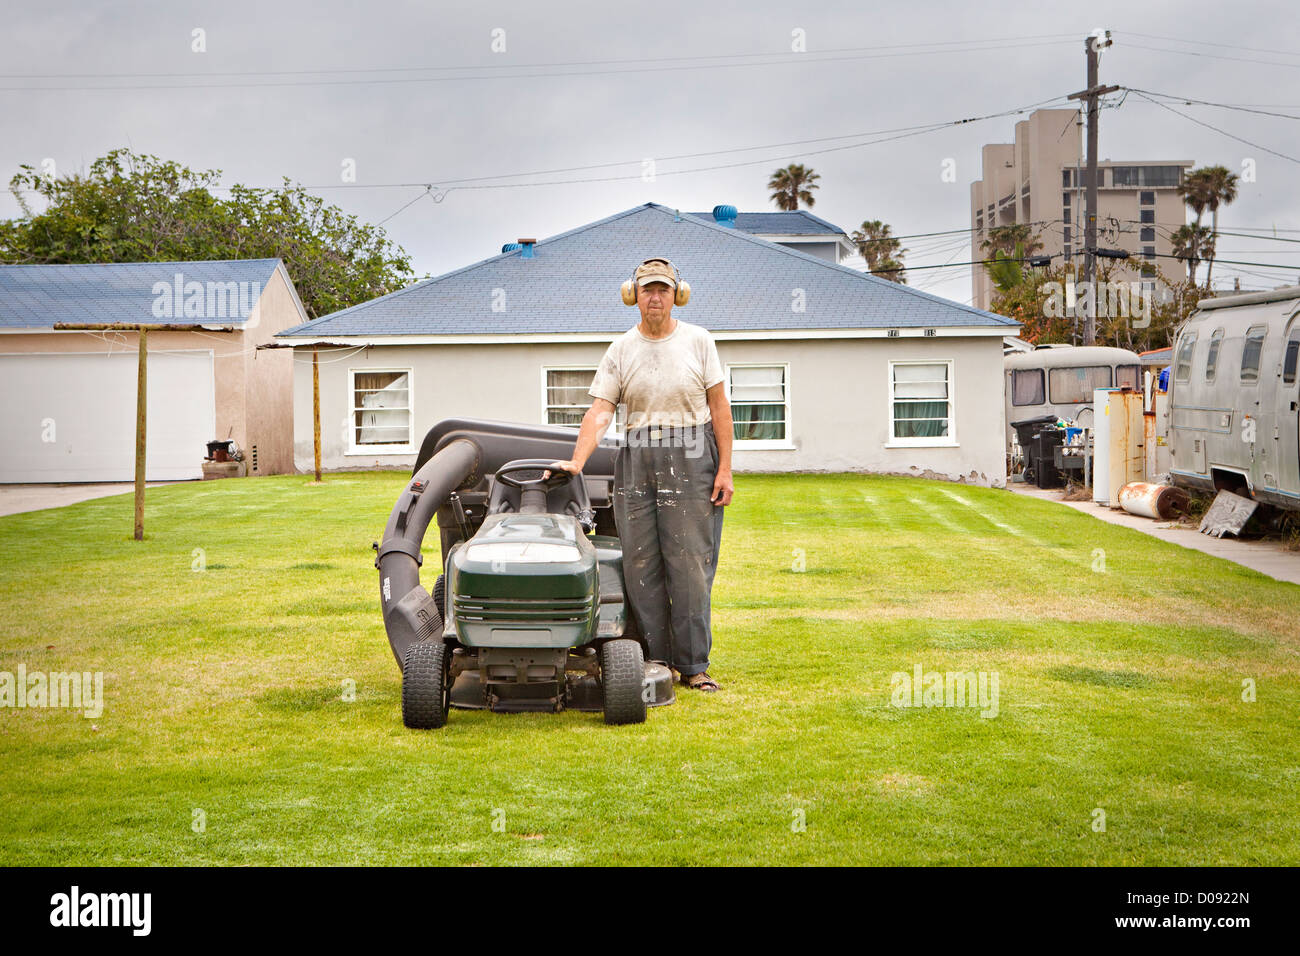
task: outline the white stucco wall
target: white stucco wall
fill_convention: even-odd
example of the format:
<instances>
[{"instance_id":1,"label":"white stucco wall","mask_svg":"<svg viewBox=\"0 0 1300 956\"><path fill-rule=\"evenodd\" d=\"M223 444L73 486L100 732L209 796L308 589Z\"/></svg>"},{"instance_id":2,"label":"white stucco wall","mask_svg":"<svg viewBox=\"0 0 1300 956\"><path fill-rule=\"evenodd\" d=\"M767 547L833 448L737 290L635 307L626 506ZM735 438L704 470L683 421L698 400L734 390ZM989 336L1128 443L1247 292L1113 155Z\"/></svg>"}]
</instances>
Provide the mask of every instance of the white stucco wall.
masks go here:
<instances>
[{"instance_id":1,"label":"white stucco wall","mask_svg":"<svg viewBox=\"0 0 1300 956\"><path fill-rule=\"evenodd\" d=\"M750 450L737 443L733 457L735 471L861 471L925 475L1001 487L1005 482L1001 333L985 336L717 341L722 363L787 363L790 449ZM359 349L320 351L322 455L324 469L412 467L415 453L381 456L348 454L350 418L349 370L411 369L417 447L427 429L446 417L470 417L544 424L543 367L597 365L607 345L593 342L480 345L375 346ZM891 447L889 440L889 361L952 361L955 414L953 441L941 447ZM311 349L298 348L294 357L294 400L295 464L303 472L313 468Z\"/></svg>"}]
</instances>

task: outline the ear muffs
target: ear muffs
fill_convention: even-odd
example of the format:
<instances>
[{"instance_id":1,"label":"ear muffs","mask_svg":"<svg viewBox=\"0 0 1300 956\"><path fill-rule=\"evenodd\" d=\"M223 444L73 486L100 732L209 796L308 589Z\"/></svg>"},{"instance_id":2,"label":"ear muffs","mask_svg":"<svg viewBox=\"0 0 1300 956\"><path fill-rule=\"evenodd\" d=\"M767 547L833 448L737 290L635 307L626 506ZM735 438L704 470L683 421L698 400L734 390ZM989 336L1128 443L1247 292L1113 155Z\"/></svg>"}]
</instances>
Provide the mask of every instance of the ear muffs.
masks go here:
<instances>
[{"instance_id":1,"label":"ear muffs","mask_svg":"<svg viewBox=\"0 0 1300 956\"><path fill-rule=\"evenodd\" d=\"M680 273L670 261L661 259L657 260L646 260L646 262L661 261L666 263L672 268L677 281L677 285L674 295L674 306L679 307L685 306L690 301L691 289L690 284L681 280ZM622 301L625 306L632 306L636 304L638 299L634 273L633 279L625 281L620 288L620 293Z\"/></svg>"}]
</instances>

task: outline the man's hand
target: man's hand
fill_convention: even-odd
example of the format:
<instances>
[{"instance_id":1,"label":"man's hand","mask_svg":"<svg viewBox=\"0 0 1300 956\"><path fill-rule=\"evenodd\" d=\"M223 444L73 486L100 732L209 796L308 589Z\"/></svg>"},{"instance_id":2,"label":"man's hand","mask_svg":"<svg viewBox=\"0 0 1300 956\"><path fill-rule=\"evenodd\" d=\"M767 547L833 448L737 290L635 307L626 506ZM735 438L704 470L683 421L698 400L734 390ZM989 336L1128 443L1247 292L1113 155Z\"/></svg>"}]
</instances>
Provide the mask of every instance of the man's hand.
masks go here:
<instances>
[{"instance_id":1,"label":"man's hand","mask_svg":"<svg viewBox=\"0 0 1300 956\"><path fill-rule=\"evenodd\" d=\"M566 460L552 462L550 468L543 471L542 479L549 478L553 470L557 471L561 470L566 471L572 474L578 474L581 470L581 466L572 460Z\"/></svg>"},{"instance_id":2,"label":"man's hand","mask_svg":"<svg viewBox=\"0 0 1300 956\"><path fill-rule=\"evenodd\" d=\"M716 505L726 506L731 502L734 492L734 486L730 469L719 468L715 478L711 500Z\"/></svg>"}]
</instances>

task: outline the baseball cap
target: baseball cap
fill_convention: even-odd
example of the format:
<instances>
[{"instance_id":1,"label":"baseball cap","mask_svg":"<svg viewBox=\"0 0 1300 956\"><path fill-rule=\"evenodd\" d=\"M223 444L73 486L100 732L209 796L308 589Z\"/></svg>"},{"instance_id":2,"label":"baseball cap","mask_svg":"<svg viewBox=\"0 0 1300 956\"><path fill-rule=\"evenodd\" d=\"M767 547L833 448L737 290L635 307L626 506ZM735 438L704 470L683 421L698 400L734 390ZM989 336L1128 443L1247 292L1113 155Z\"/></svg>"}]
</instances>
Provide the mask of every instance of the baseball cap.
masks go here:
<instances>
[{"instance_id":1,"label":"baseball cap","mask_svg":"<svg viewBox=\"0 0 1300 956\"><path fill-rule=\"evenodd\" d=\"M646 261L636 269L635 280L638 287L642 287L653 282L661 282L676 290L677 282L672 266L665 260L657 259Z\"/></svg>"}]
</instances>

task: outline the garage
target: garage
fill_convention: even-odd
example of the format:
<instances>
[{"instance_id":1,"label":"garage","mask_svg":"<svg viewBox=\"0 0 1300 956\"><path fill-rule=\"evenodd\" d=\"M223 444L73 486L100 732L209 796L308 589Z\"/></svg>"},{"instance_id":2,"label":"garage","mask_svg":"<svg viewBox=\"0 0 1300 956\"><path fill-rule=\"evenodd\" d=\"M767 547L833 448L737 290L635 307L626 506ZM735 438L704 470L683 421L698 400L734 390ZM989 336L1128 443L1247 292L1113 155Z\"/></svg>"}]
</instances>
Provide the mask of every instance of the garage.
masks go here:
<instances>
[{"instance_id":1,"label":"garage","mask_svg":"<svg viewBox=\"0 0 1300 956\"><path fill-rule=\"evenodd\" d=\"M133 350L112 352L0 353L0 392L6 412L0 420L0 483L131 481L134 477L137 353ZM148 382L146 479L151 481L199 479L207 442L215 436L214 361L212 350L151 350L148 357Z\"/></svg>"}]
</instances>

